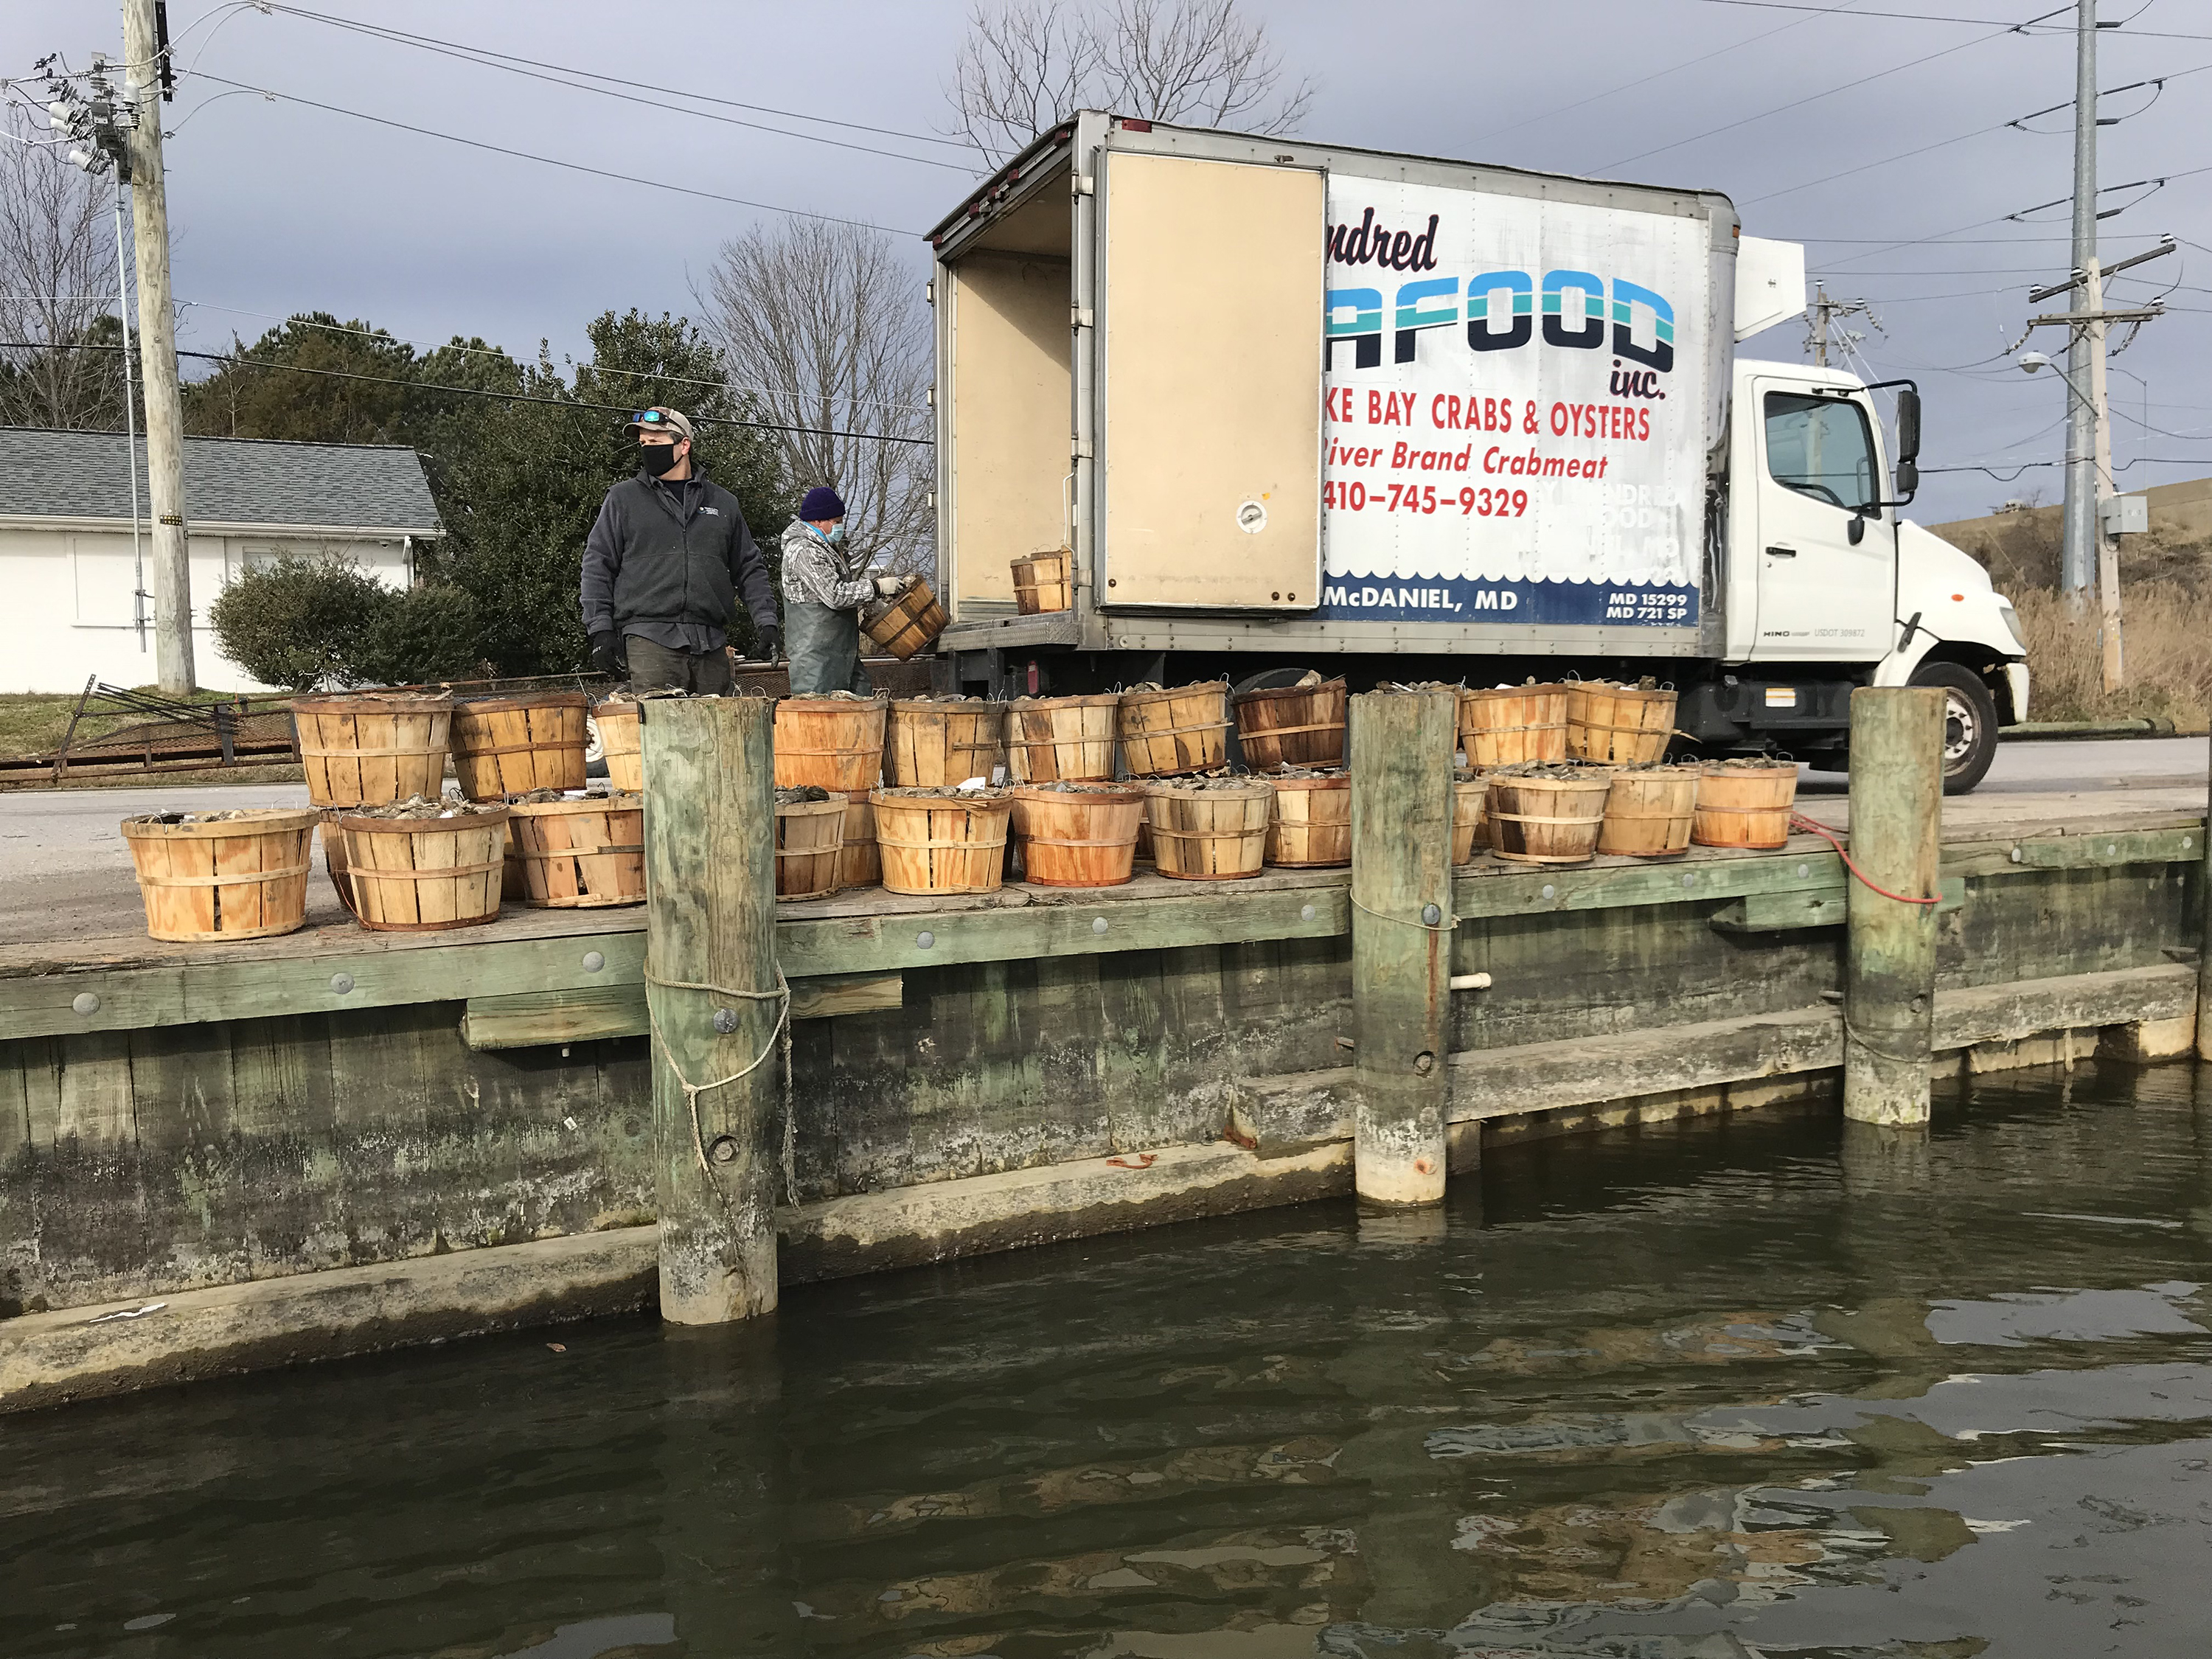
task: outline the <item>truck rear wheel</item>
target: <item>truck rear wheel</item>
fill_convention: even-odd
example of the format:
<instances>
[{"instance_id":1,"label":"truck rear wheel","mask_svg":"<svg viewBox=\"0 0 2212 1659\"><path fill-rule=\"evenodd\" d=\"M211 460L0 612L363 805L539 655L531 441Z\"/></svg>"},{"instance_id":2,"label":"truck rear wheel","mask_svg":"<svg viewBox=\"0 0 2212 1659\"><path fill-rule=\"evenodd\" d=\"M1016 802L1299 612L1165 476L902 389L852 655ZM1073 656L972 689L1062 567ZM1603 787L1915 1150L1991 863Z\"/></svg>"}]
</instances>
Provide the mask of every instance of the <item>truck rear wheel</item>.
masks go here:
<instances>
[{"instance_id":1,"label":"truck rear wheel","mask_svg":"<svg viewBox=\"0 0 2212 1659\"><path fill-rule=\"evenodd\" d=\"M1972 671L1949 662L1923 663L1911 676L1912 685L1940 687L1946 692L1942 760L1944 792L1947 795L1968 793L1984 779L1996 756L1999 720L1995 701L1987 687Z\"/></svg>"}]
</instances>

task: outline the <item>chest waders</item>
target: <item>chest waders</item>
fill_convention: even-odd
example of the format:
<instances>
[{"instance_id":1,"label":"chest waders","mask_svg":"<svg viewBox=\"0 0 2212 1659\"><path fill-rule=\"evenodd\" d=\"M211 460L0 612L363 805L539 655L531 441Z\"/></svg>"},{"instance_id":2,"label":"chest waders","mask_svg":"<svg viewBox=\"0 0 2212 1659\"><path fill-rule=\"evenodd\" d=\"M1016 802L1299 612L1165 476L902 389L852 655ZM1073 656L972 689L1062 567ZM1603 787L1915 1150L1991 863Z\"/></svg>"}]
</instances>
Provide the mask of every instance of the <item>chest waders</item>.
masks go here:
<instances>
[{"instance_id":1,"label":"chest waders","mask_svg":"<svg viewBox=\"0 0 2212 1659\"><path fill-rule=\"evenodd\" d=\"M793 696L817 696L843 690L867 696L873 689L860 664L860 639L857 611L834 609L811 600L787 599L784 610L784 629Z\"/></svg>"}]
</instances>

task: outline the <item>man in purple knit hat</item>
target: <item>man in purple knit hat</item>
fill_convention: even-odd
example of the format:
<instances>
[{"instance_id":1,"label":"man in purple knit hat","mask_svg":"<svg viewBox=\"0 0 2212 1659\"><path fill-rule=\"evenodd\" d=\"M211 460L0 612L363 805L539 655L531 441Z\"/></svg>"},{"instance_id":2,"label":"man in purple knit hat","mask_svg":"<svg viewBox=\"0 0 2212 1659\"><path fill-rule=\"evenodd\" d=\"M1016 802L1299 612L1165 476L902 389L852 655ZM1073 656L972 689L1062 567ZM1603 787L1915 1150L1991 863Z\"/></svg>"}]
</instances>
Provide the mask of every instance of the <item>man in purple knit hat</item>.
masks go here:
<instances>
[{"instance_id":1,"label":"man in purple knit hat","mask_svg":"<svg viewBox=\"0 0 2212 1659\"><path fill-rule=\"evenodd\" d=\"M841 690L868 695L872 687L860 664L859 611L872 598L896 592L901 584L896 576L867 574L865 556L846 539L846 507L834 489L820 485L808 490L797 515L781 537L785 621L792 695L814 697Z\"/></svg>"}]
</instances>

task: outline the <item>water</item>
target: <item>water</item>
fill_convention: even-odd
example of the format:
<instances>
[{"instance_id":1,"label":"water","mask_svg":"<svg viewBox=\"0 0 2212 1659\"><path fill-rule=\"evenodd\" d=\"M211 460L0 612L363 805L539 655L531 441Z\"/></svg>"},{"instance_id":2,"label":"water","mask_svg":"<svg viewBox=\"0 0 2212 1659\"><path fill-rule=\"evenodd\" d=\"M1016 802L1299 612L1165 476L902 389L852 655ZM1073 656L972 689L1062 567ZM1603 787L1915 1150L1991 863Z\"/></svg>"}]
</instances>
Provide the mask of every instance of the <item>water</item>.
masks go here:
<instances>
[{"instance_id":1,"label":"water","mask_svg":"<svg viewBox=\"0 0 2212 1659\"><path fill-rule=\"evenodd\" d=\"M2142 1073L2011 1073L1945 1100L1924 1142L1848 1138L1830 1111L1796 1110L1537 1145L1497 1156L1439 1218L1363 1225L1350 1203L1261 1214L796 1291L772 1327L697 1334L617 1321L507 1337L0 1421L0 1654L144 1658L420 1655L599 1659L735 1655L1247 1659L1334 1656L2185 1655L2212 1647L2212 1079L2185 1066Z\"/></svg>"}]
</instances>

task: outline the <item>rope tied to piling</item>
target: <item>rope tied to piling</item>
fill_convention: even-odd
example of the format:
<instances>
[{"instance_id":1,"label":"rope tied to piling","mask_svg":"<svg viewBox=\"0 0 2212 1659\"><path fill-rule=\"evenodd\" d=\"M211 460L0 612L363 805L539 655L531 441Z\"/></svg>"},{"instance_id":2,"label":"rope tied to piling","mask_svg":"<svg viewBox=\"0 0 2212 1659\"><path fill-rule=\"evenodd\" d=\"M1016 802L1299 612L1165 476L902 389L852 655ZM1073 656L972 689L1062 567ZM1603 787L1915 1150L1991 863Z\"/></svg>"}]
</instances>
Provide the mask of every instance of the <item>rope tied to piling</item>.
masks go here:
<instances>
[{"instance_id":1,"label":"rope tied to piling","mask_svg":"<svg viewBox=\"0 0 2212 1659\"><path fill-rule=\"evenodd\" d=\"M698 1096L727 1086L751 1074L776 1053L789 1024L791 990L780 965L776 969L777 985L775 990L744 990L704 982L665 980L653 974L648 965L643 975L648 992L647 1000L649 1028L684 1095L698 1164L719 1196L722 1190L706 1153L698 1107ZM740 1070L710 1082L695 1084L685 1076L659 1026L650 991L653 988L699 991L740 1000L778 1002L777 1020L760 1053ZM788 1184L792 1127L787 1111L785 1156ZM787 1097L788 1093L788 1057L787 1050Z\"/></svg>"},{"instance_id":2,"label":"rope tied to piling","mask_svg":"<svg viewBox=\"0 0 2212 1659\"><path fill-rule=\"evenodd\" d=\"M1854 862L1843 840L1826 826L1793 811L1788 819L1792 830L1812 834L1828 842L1836 851L1851 876L1876 895L1903 903L1928 907L1940 905L1941 896L1920 897L1906 896L1892 891L1874 882Z\"/></svg>"},{"instance_id":3,"label":"rope tied to piling","mask_svg":"<svg viewBox=\"0 0 2212 1659\"><path fill-rule=\"evenodd\" d=\"M1426 932L1448 933L1455 932L1460 919L1447 914L1439 923L1431 924L1419 920L1391 915L1366 905L1347 893L1347 898L1354 908L1378 919L1391 921Z\"/></svg>"}]
</instances>

